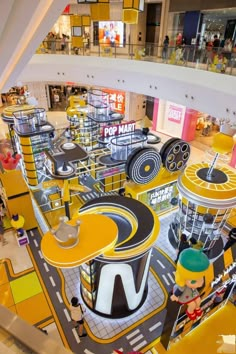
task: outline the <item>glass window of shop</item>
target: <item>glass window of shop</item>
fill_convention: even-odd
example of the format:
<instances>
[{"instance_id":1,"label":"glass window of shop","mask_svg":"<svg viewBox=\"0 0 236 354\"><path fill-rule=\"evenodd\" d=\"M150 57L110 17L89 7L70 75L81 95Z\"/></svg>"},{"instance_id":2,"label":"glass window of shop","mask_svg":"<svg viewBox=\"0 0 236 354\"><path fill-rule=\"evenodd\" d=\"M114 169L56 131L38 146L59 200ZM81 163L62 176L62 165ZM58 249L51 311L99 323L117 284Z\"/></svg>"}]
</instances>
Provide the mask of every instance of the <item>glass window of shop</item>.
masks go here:
<instances>
[{"instance_id":1,"label":"glass window of shop","mask_svg":"<svg viewBox=\"0 0 236 354\"><path fill-rule=\"evenodd\" d=\"M185 13L175 13L171 12L173 13L169 13L168 22L168 26L167 33L169 37L170 40L169 45L171 46L175 46L176 44L177 37L179 33L183 34L184 24L184 19Z\"/></svg>"},{"instance_id":2,"label":"glass window of shop","mask_svg":"<svg viewBox=\"0 0 236 354\"><path fill-rule=\"evenodd\" d=\"M235 44L236 36L236 8L230 9L222 9L211 11L203 11L203 29L201 33L203 39L205 38L207 42L214 40L214 36L217 35L221 42L219 46L224 47L224 40L230 39L234 45Z\"/></svg>"},{"instance_id":3,"label":"glass window of shop","mask_svg":"<svg viewBox=\"0 0 236 354\"><path fill-rule=\"evenodd\" d=\"M236 43L236 7L235 8L207 10L201 11L201 13L199 25L195 35L192 39L192 44L202 45L204 41L206 44L214 41L215 34L220 40L222 48L224 45L224 41L228 39L232 40L232 46L234 47ZM185 29L184 26L186 13L182 12L180 13L174 12L170 12L168 18L168 24L167 33L170 39L170 46L174 46L177 44L177 40L178 34L183 34Z\"/></svg>"},{"instance_id":4,"label":"glass window of shop","mask_svg":"<svg viewBox=\"0 0 236 354\"><path fill-rule=\"evenodd\" d=\"M182 131L183 127L186 108L187 107L168 101L167 101L160 99L159 102L157 116L157 121L156 130L162 132L171 136L179 137L179 139L182 135Z\"/></svg>"},{"instance_id":5,"label":"glass window of shop","mask_svg":"<svg viewBox=\"0 0 236 354\"><path fill-rule=\"evenodd\" d=\"M47 90L49 98L49 109L53 111L59 111L64 110L68 107L69 103L69 97L73 95L77 95L79 96L86 101L87 97L87 88L83 86L69 85L47 85Z\"/></svg>"}]
</instances>

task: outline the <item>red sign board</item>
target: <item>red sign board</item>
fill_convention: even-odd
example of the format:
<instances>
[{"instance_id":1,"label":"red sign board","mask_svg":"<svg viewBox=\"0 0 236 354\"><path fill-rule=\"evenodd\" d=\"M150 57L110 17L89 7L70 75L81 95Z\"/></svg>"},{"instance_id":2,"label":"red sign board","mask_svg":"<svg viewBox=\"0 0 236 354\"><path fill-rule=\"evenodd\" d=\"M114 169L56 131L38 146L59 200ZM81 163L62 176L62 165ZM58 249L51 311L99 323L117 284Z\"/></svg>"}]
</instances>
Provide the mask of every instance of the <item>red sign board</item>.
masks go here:
<instances>
[{"instance_id":1,"label":"red sign board","mask_svg":"<svg viewBox=\"0 0 236 354\"><path fill-rule=\"evenodd\" d=\"M113 90L107 89L103 89L103 91L109 94L109 98L111 106L111 109L122 114L126 113L125 112L125 92Z\"/></svg>"},{"instance_id":2,"label":"red sign board","mask_svg":"<svg viewBox=\"0 0 236 354\"><path fill-rule=\"evenodd\" d=\"M123 123L116 125L112 125L104 126L102 132L102 136L105 137L110 137L127 133L130 133L135 131L135 121L131 121L129 122Z\"/></svg>"}]
</instances>

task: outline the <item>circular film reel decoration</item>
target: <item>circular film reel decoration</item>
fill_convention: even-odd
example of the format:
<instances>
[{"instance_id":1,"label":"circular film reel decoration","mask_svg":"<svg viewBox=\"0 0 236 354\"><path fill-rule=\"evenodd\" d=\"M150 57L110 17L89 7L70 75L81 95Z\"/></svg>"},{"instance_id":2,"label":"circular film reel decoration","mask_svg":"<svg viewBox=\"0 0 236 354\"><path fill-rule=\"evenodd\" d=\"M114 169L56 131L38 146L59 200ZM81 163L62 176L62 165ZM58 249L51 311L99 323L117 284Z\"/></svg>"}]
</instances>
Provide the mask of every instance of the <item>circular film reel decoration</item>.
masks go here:
<instances>
[{"instance_id":1,"label":"circular film reel decoration","mask_svg":"<svg viewBox=\"0 0 236 354\"><path fill-rule=\"evenodd\" d=\"M160 170L162 164L161 157L158 151L153 148L139 148L134 150L127 160L126 165L126 173L130 179L134 182L138 184L146 184L152 181L156 177Z\"/></svg>"},{"instance_id":2,"label":"circular film reel decoration","mask_svg":"<svg viewBox=\"0 0 236 354\"><path fill-rule=\"evenodd\" d=\"M162 159L163 164L166 169L170 172L175 172L181 170L185 167L190 156L190 145L186 142L178 138L171 138L163 145L160 152Z\"/></svg>"}]
</instances>

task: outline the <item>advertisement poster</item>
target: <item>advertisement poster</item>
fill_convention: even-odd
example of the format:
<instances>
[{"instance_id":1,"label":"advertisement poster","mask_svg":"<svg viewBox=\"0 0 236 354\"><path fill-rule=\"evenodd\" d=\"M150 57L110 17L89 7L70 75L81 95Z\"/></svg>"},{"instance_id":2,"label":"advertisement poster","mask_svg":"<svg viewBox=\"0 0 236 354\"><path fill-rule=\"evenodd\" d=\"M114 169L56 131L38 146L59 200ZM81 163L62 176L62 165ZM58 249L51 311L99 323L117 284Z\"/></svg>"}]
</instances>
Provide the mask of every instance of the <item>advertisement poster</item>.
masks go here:
<instances>
[{"instance_id":1,"label":"advertisement poster","mask_svg":"<svg viewBox=\"0 0 236 354\"><path fill-rule=\"evenodd\" d=\"M176 198L178 196L178 192L176 184L176 181L170 183L148 191L140 195L138 199L142 202L147 204L158 214L168 210L172 208L171 202L172 198Z\"/></svg>"},{"instance_id":2,"label":"advertisement poster","mask_svg":"<svg viewBox=\"0 0 236 354\"><path fill-rule=\"evenodd\" d=\"M116 46L123 47L124 45L124 23L121 21L99 21L99 44L106 44L110 46Z\"/></svg>"},{"instance_id":3,"label":"advertisement poster","mask_svg":"<svg viewBox=\"0 0 236 354\"><path fill-rule=\"evenodd\" d=\"M109 94L109 100L111 107L112 110L120 113L123 114L125 113L125 92L108 89L103 89L103 91Z\"/></svg>"}]
</instances>

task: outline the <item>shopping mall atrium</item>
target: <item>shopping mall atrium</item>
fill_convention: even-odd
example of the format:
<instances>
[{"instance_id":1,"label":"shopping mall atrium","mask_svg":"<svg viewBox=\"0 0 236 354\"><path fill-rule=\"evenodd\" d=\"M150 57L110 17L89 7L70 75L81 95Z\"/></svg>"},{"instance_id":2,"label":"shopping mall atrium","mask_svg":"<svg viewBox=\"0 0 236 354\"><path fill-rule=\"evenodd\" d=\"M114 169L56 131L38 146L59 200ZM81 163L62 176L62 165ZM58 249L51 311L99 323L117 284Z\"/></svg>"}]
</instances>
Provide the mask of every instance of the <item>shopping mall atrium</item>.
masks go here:
<instances>
[{"instance_id":1,"label":"shopping mall atrium","mask_svg":"<svg viewBox=\"0 0 236 354\"><path fill-rule=\"evenodd\" d=\"M79 354L139 354L236 353L236 92L236 0L203 1L164 0L9 0L0 2L0 128L0 353Z\"/></svg>"}]
</instances>

